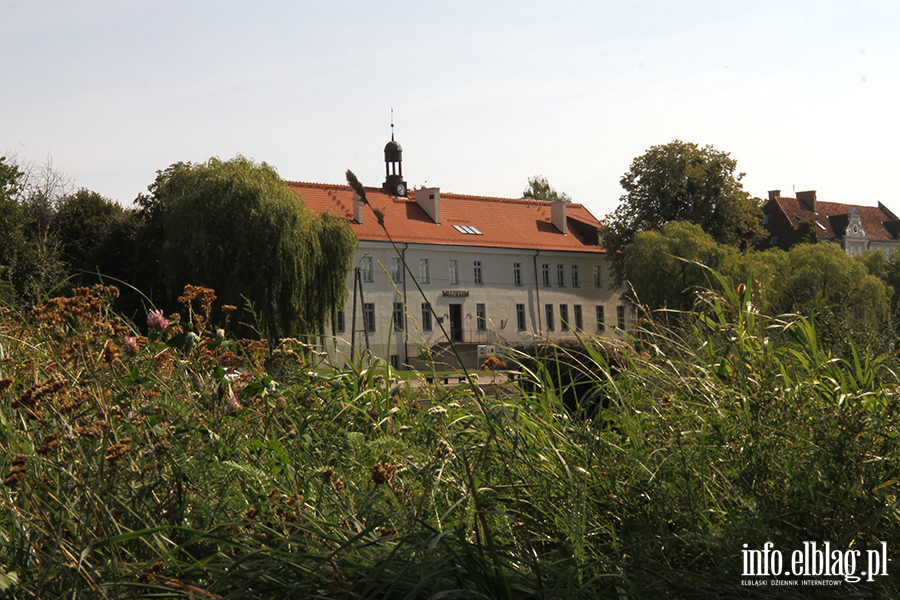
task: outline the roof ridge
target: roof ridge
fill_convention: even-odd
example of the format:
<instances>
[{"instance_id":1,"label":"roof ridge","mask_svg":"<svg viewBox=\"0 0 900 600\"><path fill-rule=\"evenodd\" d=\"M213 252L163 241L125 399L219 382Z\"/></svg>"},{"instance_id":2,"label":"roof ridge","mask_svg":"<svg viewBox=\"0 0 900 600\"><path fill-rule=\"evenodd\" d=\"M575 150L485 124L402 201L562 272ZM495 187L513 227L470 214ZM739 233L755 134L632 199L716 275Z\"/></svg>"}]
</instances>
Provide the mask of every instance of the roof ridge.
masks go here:
<instances>
[{"instance_id":1,"label":"roof ridge","mask_svg":"<svg viewBox=\"0 0 900 600\"><path fill-rule=\"evenodd\" d=\"M549 205L553 202L540 200L524 198L514 198L494 196L489 196L445 191L441 191L441 196L445 197L449 196L461 199L472 199L484 201L493 201L507 203L513 203L529 205ZM343 184L294 180L284 180L285 184L293 186L315 186L323 189L334 188L340 188L351 189L349 185ZM587 209L583 203L569 202L568 205L572 207L583 208ZM383 191L383 188L376 186L363 186L368 190ZM414 188L409 190L414 197L416 191L430 188L422 188L418 190ZM400 201L412 201L414 198L396 198Z\"/></svg>"}]
</instances>

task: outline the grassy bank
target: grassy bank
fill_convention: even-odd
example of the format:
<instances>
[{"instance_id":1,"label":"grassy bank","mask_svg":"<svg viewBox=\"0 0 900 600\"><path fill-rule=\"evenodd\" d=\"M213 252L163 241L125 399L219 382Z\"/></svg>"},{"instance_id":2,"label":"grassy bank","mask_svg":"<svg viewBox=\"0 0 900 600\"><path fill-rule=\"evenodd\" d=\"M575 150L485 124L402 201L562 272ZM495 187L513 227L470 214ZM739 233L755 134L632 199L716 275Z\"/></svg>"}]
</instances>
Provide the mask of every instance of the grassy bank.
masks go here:
<instances>
[{"instance_id":1,"label":"grassy bank","mask_svg":"<svg viewBox=\"0 0 900 600\"><path fill-rule=\"evenodd\" d=\"M0 323L0 457L6 470L0 515L0 588L12 598L134 598L630 598L895 597L900 591L891 563L886 577L829 577L840 586L747 586L768 578L744 576L746 552L772 542L790 568L791 553L810 541L861 554L858 576L870 549L894 554L900 541L898 414L898 383L890 357L829 357L817 346L814 325L800 318L759 316L738 290L729 288L673 329L648 318L616 369L589 343L576 366L591 383L591 419L569 414L552 359L525 372L524 384L487 397L478 386L391 385L384 363L329 371L301 343L288 341L273 354L264 343L232 340L205 320L202 306L144 338L111 311L114 289L84 289L23 315L6 311Z\"/></svg>"}]
</instances>

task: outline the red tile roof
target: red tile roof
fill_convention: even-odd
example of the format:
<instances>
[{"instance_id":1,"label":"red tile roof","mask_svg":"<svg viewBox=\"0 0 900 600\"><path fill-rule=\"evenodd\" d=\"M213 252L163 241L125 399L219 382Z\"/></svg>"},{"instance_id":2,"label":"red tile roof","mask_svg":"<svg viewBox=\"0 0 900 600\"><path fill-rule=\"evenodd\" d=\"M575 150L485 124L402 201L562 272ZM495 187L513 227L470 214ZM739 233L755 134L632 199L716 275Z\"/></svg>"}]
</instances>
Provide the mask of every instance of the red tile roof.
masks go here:
<instances>
[{"instance_id":1,"label":"red tile roof","mask_svg":"<svg viewBox=\"0 0 900 600\"><path fill-rule=\"evenodd\" d=\"M435 224L429 215L415 201L415 190L409 190L409 199L396 197L380 188L366 188L366 196L372 207L383 211L385 227L395 242L524 249L533 249L590 252L605 252L597 244L597 233L600 223L583 205L571 203L566 206L568 235L563 235L551 222L551 204L533 200L484 197L440 192L441 225ZM363 206L363 225L353 223L354 191L348 186L298 182L286 182L289 187L299 194L306 205L318 215L330 210L337 216L351 221L360 239L372 241L388 241L387 235L379 224L371 208ZM475 227L482 235L467 234L455 229L454 225Z\"/></svg>"},{"instance_id":2,"label":"red tile roof","mask_svg":"<svg viewBox=\"0 0 900 600\"><path fill-rule=\"evenodd\" d=\"M793 233L803 221L812 220L819 240L839 242L843 239L848 223L848 211L855 206L861 213L861 223L869 240L876 242L896 242L900 231L900 222L892 212L882 205L874 206L861 206L850 204L820 201L815 199L815 192L799 192L797 196L804 196L812 201L815 211L810 203L801 198L785 197L773 192L763 208L763 213L769 217L765 227L772 237L763 241L760 247L770 247L770 240L777 236L776 246L786 249L793 243Z\"/></svg>"}]
</instances>

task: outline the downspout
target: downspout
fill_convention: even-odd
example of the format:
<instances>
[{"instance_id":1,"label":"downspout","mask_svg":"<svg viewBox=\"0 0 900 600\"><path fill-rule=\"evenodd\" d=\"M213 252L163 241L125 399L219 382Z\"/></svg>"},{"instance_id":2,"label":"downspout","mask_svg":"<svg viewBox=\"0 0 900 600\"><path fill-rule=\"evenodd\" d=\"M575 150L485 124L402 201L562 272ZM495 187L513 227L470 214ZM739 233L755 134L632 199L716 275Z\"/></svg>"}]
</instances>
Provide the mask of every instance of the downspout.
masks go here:
<instances>
[{"instance_id":1,"label":"downspout","mask_svg":"<svg viewBox=\"0 0 900 600\"><path fill-rule=\"evenodd\" d=\"M403 303L404 307L408 307L407 298L407 291L406 284L407 278L405 254L408 247L408 243L405 243L401 253L401 266L402 288ZM404 360L404 364L408 364L408 350L409 346L408 341L408 326L404 326L403 330L404 332L404 351L403 356Z\"/></svg>"},{"instance_id":2,"label":"downspout","mask_svg":"<svg viewBox=\"0 0 900 600\"><path fill-rule=\"evenodd\" d=\"M540 296L540 289L538 273L538 267L537 258L541 250L537 250L533 258L535 278L536 298L537 305L535 308L535 313L537 314L538 328L538 335L543 336L542 329L541 307Z\"/></svg>"}]
</instances>

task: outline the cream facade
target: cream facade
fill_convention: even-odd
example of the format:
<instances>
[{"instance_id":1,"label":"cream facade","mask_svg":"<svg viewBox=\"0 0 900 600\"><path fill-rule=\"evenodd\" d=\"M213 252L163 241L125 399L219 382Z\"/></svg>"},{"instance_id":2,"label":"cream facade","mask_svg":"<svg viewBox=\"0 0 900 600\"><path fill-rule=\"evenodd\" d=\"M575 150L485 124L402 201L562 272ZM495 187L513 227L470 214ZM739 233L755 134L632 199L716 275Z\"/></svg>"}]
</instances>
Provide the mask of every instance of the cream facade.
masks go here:
<instances>
[{"instance_id":1,"label":"cream facade","mask_svg":"<svg viewBox=\"0 0 900 600\"><path fill-rule=\"evenodd\" d=\"M367 347L375 355L391 361L395 367L418 366L428 357L453 364L455 358L441 355L452 339L470 366L477 366L477 346L482 345L516 346L529 343L536 338L554 339L579 335L621 336L628 323L620 288L611 288L606 254L500 248L444 246L398 242L397 251L388 243L361 240L355 263L360 272L359 283L354 287L355 274L348 279L350 299L339 317L339 330L329 349L335 355L349 358ZM404 259L410 271L402 269Z\"/></svg>"}]
</instances>

